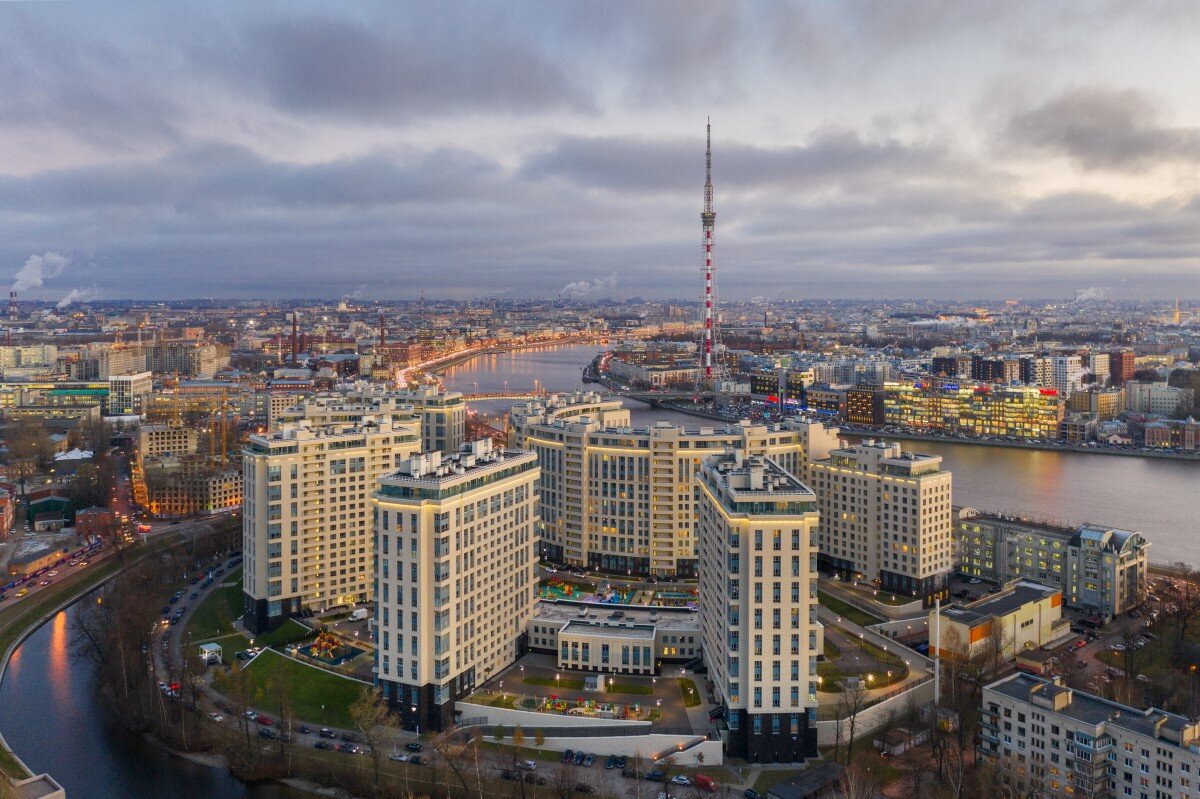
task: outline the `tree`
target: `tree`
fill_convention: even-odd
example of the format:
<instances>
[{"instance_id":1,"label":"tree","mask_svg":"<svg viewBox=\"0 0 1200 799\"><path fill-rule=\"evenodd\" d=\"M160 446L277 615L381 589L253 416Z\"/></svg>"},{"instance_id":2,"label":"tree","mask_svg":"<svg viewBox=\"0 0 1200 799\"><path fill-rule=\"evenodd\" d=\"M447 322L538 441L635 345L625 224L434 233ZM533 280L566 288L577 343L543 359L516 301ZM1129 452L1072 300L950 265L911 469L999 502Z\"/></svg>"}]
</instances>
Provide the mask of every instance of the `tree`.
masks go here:
<instances>
[{"instance_id":1,"label":"tree","mask_svg":"<svg viewBox=\"0 0 1200 799\"><path fill-rule=\"evenodd\" d=\"M838 697L839 717L849 719L849 729L846 744L846 756L845 761L847 765L852 762L858 716L866 705L869 692L862 678L847 678L842 681L842 690Z\"/></svg>"},{"instance_id":2,"label":"tree","mask_svg":"<svg viewBox=\"0 0 1200 799\"><path fill-rule=\"evenodd\" d=\"M493 738L498 742L503 741L505 736L505 731L503 725L499 724L494 726L493 734Z\"/></svg>"},{"instance_id":3,"label":"tree","mask_svg":"<svg viewBox=\"0 0 1200 799\"><path fill-rule=\"evenodd\" d=\"M535 744L540 749L544 746L546 738L545 732L540 728L535 730L534 736Z\"/></svg>"},{"instance_id":4,"label":"tree","mask_svg":"<svg viewBox=\"0 0 1200 799\"><path fill-rule=\"evenodd\" d=\"M1134 371L1131 377L1131 380L1149 382L1162 382L1162 374L1158 369L1142 368Z\"/></svg>"},{"instance_id":5,"label":"tree","mask_svg":"<svg viewBox=\"0 0 1200 799\"><path fill-rule=\"evenodd\" d=\"M52 453L52 446L42 421L37 419L24 419L5 430L5 435L8 452L7 458L12 476L20 480L22 496L26 493L26 480L37 474L39 470L49 463Z\"/></svg>"},{"instance_id":6,"label":"tree","mask_svg":"<svg viewBox=\"0 0 1200 799\"><path fill-rule=\"evenodd\" d=\"M848 766L835 788L834 795L837 799L873 799L878 793L880 786L877 780L871 776L868 770L861 764L856 763Z\"/></svg>"},{"instance_id":7,"label":"tree","mask_svg":"<svg viewBox=\"0 0 1200 799\"><path fill-rule=\"evenodd\" d=\"M525 736L520 726L516 726L513 731L512 736L512 742L515 747L522 747L525 742Z\"/></svg>"},{"instance_id":8,"label":"tree","mask_svg":"<svg viewBox=\"0 0 1200 799\"><path fill-rule=\"evenodd\" d=\"M347 710L356 727L363 735L368 745L374 773L374 795L381 796L381 774L385 747L393 738L397 725L396 717L390 712L385 698L379 689L364 686L359 695Z\"/></svg>"}]
</instances>

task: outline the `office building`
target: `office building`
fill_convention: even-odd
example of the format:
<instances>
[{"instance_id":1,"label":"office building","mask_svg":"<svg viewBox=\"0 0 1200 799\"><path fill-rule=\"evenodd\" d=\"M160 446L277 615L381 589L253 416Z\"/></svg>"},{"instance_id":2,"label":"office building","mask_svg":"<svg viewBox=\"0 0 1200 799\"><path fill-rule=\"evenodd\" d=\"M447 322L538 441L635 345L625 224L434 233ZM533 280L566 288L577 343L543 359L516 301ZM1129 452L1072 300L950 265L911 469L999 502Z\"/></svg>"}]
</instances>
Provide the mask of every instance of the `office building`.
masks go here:
<instances>
[{"instance_id":1,"label":"office building","mask_svg":"<svg viewBox=\"0 0 1200 799\"><path fill-rule=\"evenodd\" d=\"M663 673L667 666L692 660L701 654L702 639L698 615L693 608L658 606L646 608L622 607L617 611L597 603L583 608L573 605L539 600L529 626L529 650L554 655L557 668L617 675L624 674L656 675Z\"/></svg>"},{"instance_id":2,"label":"office building","mask_svg":"<svg viewBox=\"0 0 1200 799\"><path fill-rule=\"evenodd\" d=\"M999 776L1023 795L1067 796L1091 799L1127 797L1131 799L1197 799L1200 795L1200 722L1155 708L1142 710L1067 687L1060 678L1051 680L1019 672L987 686L983 689L980 750L982 756L996 765Z\"/></svg>"},{"instance_id":3,"label":"office building","mask_svg":"<svg viewBox=\"0 0 1200 799\"><path fill-rule=\"evenodd\" d=\"M700 503L698 534L700 554L700 620L705 660L718 702L727 712L728 754L754 761L798 761L816 754L816 661L823 648L822 628L816 619L816 593L813 537L818 521L816 497L808 487L772 459L735 452L705 458L698 478Z\"/></svg>"},{"instance_id":4,"label":"office building","mask_svg":"<svg viewBox=\"0 0 1200 799\"><path fill-rule=\"evenodd\" d=\"M1097 387L1092 387L1073 394L1067 401L1067 410L1088 413L1100 421L1109 421L1117 418L1125 408L1125 389L1120 387L1101 388Z\"/></svg>"},{"instance_id":5,"label":"office building","mask_svg":"<svg viewBox=\"0 0 1200 799\"><path fill-rule=\"evenodd\" d=\"M1067 397L1081 388L1084 371L1080 355L1068 355L1066 356L1056 356L1051 359L1052 365L1052 379L1051 386L1057 390L1062 396Z\"/></svg>"},{"instance_id":6,"label":"office building","mask_svg":"<svg viewBox=\"0 0 1200 799\"><path fill-rule=\"evenodd\" d=\"M1143 602L1147 588L1149 544L1142 534L1094 525L1069 526L1019 517L983 513L972 508L962 508L956 521L959 553L958 572L965 576L980 578L996 584L1025 579L1058 586L1067 605L1106 619L1129 611Z\"/></svg>"},{"instance_id":7,"label":"office building","mask_svg":"<svg viewBox=\"0 0 1200 799\"><path fill-rule=\"evenodd\" d=\"M1122 350L1109 353L1109 360L1111 380L1110 381L1113 386L1120 386L1125 384L1133 375L1136 370L1135 355L1132 350Z\"/></svg>"},{"instance_id":8,"label":"office building","mask_svg":"<svg viewBox=\"0 0 1200 799\"><path fill-rule=\"evenodd\" d=\"M1019 653L1051 644L1071 635L1070 622L1062 616L1062 595L1060 589L1031 582L1019 582L998 593L965 605L942 606L939 625L938 609L930 609L927 628L930 632L930 658L936 655L965 661L977 657L995 657L1004 661L1012 661ZM937 641L933 631L938 631Z\"/></svg>"},{"instance_id":9,"label":"office building","mask_svg":"<svg viewBox=\"0 0 1200 799\"><path fill-rule=\"evenodd\" d=\"M884 393L881 387L857 387L847 390L846 415L848 423L859 425L873 426L882 425L885 419L884 404Z\"/></svg>"},{"instance_id":10,"label":"office building","mask_svg":"<svg viewBox=\"0 0 1200 799\"><path fill-rule=\"evenodd\" d=\"M695 525L695 476L704 457L734 448L749 454L770 457L791 473L802 473L809 457L821 457L838 445L837 430L818 423L795 420L769 425L743 423L686 429L664 421L645 428L630 428L628 411L617 400L581 392L571 396L556 395L514 407L510 413L509 445L537 453L542 470L543 557L610 573L689 577L696 577Z\"/></svg>"},{"instance_id":11,"label":"office building","mask_svg":"<svg viewBox=\"0 0 1200 799\"><path fill-rule=\"evenodd\" d=\"M443 730L454 724L454 703L516 660L528 648L527 631L535 603L538 521L538 459L531 453L495 450L487 439L473 442L455 454L427 453L412 457L380 478L371 502L377 529L376 666L378 683L406 729Z\"/></svg>"},{"instance_id":12,"label":"office building","mask_svg":"<svg viewBox=\"0 0 1200 799\"><path fill-rule=\"evenodd\" d=\"M924 382L899 382L884 384L884 423L936 433L963 433L975 436L996 436L1035 439L1057 438L1064 413L1064 401L1056 389L1021 386L968 385L932 379Z\"/></svg>"},{"instance_id":13,"label":"office building","mask_svg":"<svg viewBox=\"0 0 1200 799\"><path fill-rule=\"evenodd\" d=\"M416 427L365 417L359 423L314 426L304 421L282 425L269 433L251 436L244 451L244 601L246 626L256 633L271 629L307 608L317 610L369 600L374 595L373 542L369 499L378 477L393 470L421 448Z\"/></svg>"},{"instance_id":14,"label":"office building","mask_svg":"<svg viewBox=\"0 0 1200 799\"><path fill-rule=\"evenodd\" d=\"M1128 410L1135 413L1178 418L1194 405L1194 393L1192 389L1171 386L1165 382L1129 380L1125 382L1126 406Z\"/></svg>"},{"instance_id":15,"label":"office building","mask_svg":"<svg viewBox=\"0 0 1200 799\"><path fill-rule=\"evenodd\" d=\"M904 452L899 444L868 440L861 444L831 451L828 457L810 462L808 476L820 502L821 520L817 538L820 569L844 579L861 581L894 593L921 599L927 605L947 596L947 577L953 569L953 513L951 501L951 473L942 468L942 457Z\"/></svg>"},{"instance_id":16,"label":"office building","mask_svg":"<svg viewBox=\"0 0 1200 799\"><path fill-rule=\"evenodd\" d=\"M153 383L152 374L146 370L136 373L115 375L108 377L109 389L107 415L141 415L144 411L145 401L153 391Z\"/></svg>"}]
</instances>

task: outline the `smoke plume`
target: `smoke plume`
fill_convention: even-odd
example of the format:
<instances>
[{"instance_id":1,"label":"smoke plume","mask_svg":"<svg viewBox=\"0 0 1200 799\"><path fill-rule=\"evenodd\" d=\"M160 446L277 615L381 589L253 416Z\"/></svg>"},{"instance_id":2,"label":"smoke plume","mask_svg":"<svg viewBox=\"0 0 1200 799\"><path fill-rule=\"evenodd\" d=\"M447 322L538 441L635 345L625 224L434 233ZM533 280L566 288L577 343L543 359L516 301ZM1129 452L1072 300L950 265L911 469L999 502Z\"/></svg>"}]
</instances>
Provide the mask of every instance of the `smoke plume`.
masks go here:
<instances>
[{"instance_id":1,"label":"smoke plume","mask_svg":"<svg viewBox=\"0 0 1200 799\"><path fill-rule=\"evenodd\" d=\"M36 255L29 257L22 268L18 271L12 286L12 291L21 291L41 287L46 279L53 278L62 272L70 264L70 258L56 252L49 251L41 255Z\"/></svg>"},{"instance_id":2,"label":"smoke plume","mask_svg":"<svg viewBox=\"0 0 1200 799\"><path fill-rule=\"evenodd\" d=\"M1075 302L1093 301L1106 299L1109 291L1108 287L1093 286L1078 290L1076 290L1074 297Z\"/></svg>"},{"instance_id":3,"label":"smoke plume","mask_svg":"<svg viewBox=\"0 0 1200 799\"><path fill-rule=\"evenodd\" d=\"M99 295L98 291L94 286L89 288L77 288L73 289L56 304L56 309L63 309L76 302L84 302L96 299Z\"/></svg>"},{"instance_id":4,"label":"smoke plume","mask_svg":"<svg viewBox=\"0 0 1200 799\"><path fill-rule=\"evenodd\" d=\"M560 290L559 297L572 298L585 296L614 288L618 279L615 272L604 278L600 278L593 281L576 281L569 283Z\"/></svg>"}]
</instances>

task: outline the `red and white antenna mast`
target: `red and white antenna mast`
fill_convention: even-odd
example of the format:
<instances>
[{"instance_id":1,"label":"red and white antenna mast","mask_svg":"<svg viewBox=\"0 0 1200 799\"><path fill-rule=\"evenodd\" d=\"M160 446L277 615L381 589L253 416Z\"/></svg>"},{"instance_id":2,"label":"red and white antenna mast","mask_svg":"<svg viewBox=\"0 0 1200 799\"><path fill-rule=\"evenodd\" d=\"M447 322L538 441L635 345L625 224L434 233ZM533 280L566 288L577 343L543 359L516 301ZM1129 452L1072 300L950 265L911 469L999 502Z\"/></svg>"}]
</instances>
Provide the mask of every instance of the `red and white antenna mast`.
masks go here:
<instances>
[{"instance_id":1,"label":"red and white antenna mast","mask_svg":"<svg viewBox=\"0 0 1200 799\"><path fill-rule=\"evenodd\" d=\"M710 117L707 123L706 176L704 190L704 204L701 216L703 233L704 261L704 326L702 336L702 349L701 356L706 386L711 387L714 376L715 338L715 308L713 250L716 213L713 206L713 188L711 172L712 162L711 137L711 122Z\"/></svg>"}]
</instances>

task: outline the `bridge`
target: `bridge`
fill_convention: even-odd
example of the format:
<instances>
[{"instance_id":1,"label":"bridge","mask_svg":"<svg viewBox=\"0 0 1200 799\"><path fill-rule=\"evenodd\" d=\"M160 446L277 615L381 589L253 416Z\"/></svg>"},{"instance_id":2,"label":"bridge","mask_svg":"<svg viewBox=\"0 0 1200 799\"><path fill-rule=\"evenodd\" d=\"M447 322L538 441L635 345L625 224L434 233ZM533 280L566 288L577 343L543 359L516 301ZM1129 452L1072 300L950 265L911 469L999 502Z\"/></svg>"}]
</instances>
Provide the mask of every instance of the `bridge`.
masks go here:
<instances>
[{"instance_id":1,"label":"bridge","mask_svg":"<svg viewBox=\"0 0 1200 799\"><path fill-rule=\"evenodd\" d=\"M476 393L463 393L463 400L468 401L505 400L522 401L536 399L546 396L548 392L542 391L537 392L515 393L510 392Z\"/></svg>"}]
</instances>

